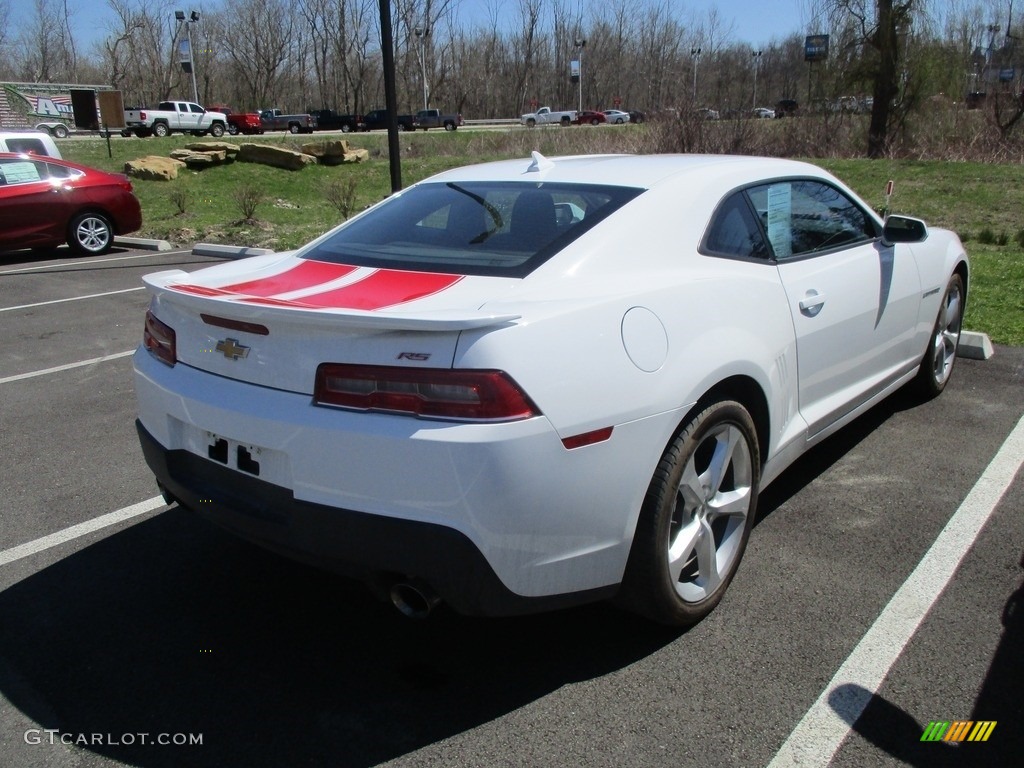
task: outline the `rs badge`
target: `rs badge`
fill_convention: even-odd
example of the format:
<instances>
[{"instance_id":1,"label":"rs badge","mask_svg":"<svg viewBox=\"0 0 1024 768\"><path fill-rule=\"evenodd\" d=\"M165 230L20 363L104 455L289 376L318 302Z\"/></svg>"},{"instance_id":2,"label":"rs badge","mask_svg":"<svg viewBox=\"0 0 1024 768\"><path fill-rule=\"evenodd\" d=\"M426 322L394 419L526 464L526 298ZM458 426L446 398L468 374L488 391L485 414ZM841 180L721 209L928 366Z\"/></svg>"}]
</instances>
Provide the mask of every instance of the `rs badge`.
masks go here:
<instances>
[{"instance_id":1,"label":"rs badge","mask_svg":"<svg viewBox=\"0 0 1024 768\"><path fill-rule=\"evenodd\" d=\"M230 338L225 339L216 343L216 350L224 354L225 357L235 360L247 357L250 347L239 344L238 340Z\"/></svg>"}]
</instances>

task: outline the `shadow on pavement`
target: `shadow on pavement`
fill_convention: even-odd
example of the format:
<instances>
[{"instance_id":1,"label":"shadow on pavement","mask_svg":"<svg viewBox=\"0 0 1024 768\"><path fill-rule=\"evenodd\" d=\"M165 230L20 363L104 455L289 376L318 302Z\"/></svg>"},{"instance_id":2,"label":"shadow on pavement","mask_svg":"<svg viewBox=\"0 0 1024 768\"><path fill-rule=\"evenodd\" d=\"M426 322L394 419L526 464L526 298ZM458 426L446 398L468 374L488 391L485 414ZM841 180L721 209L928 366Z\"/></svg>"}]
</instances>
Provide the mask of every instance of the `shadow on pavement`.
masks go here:
<instances>
[{"instance_id":1,"label":"shadow on pavement","mask_svg":"<svg viewBox=\"0 0 1024 768\"><path fill-rule=\"evenodd\" d=\"M371 766L500 717L563 686L618 670L675 640L679 635L603 605L513 620L472 620L440 609L426 622L412 622L373 598L360 585L286 561L230 538L184 511L174 508L66 557L0 593L0 693L41 727L67 734L110 734L116 743L87 746L92 751L138 766L304 765ZM202 734L202 746L125 745L122 734Z\"/></svg>"}]
</instances>

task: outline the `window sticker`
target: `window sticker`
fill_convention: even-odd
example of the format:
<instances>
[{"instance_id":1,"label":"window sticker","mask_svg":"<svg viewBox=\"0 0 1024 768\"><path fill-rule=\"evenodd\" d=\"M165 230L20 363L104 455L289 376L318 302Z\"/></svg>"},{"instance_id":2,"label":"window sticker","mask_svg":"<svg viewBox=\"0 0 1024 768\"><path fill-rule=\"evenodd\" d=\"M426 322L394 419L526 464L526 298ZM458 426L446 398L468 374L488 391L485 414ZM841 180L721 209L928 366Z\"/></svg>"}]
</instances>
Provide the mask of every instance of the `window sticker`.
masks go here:
<instances>
[{"instance_id":1,"label":"window sticker","mask_svg":"<svg viewBox=\"0 0 1024 768\"><path fill-rule=\"evenodd\" d=\"M8 184L37 182L41 180L38 168L35 163L28 161L5 163L3 167L3 173L6 178Z\"/></svg>"},{"instance_id":2,"label":"window sticker","mask_svg":"<svg viewBox=\"0 0 1024 768\"><path fill-rule=\"evenodd\" d=\"M790 183L770 185L768 189L767 201L768 205L767 214L767 233L777 258L786 258L792 256L792 241L790 227L792 212L792 192Z\"/></svg>"}]
</instances>

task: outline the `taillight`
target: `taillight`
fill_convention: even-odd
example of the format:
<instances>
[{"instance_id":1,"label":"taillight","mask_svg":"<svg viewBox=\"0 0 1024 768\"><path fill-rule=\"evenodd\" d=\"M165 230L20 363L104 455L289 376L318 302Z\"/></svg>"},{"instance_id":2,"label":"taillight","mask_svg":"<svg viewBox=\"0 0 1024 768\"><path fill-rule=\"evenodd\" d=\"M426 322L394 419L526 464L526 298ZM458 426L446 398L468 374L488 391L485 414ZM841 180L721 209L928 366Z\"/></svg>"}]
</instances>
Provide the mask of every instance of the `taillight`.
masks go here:
<instances>
[{"instance_id":1,"label":"taillight","mask_svg":"<svg viewBox=\"0 0 1024 768\"><path fill-rule=\"evenodd\" d=\"M144 346L159 360L171 366L176 364L176 337L175 332L172 328L155 317L151 311L147 311L145 320L144 337Z\"/></svg>"},{"instance_id":2,"label":"taillight","mask_svg":"<svg viewBox=\"0 0 1024 768\"><path fill-rule=\"evenodd\" d=\"M525 419L539 414L539 410L511 378L502 371L406 368L389 366L367 366L325 363L318 367L313 398L317 404L337 406L365 411L376 410L422 417L472 421L507 421Z\"/></svg>"}]
</instances>

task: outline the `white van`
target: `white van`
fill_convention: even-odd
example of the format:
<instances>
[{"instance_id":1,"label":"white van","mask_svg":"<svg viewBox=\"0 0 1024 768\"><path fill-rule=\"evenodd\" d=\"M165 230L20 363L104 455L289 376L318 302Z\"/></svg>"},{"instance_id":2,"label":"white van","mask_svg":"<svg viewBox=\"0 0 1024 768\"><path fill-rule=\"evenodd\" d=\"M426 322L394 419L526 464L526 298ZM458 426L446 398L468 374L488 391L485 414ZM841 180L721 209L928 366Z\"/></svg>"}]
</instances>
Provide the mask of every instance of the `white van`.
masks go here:
<instances>
[{"instance_id":1,"label":"white van","mask_svg":"<svg viewBox=\"0 0 1024 768\"><path fill-rule=\"evenodd\" d=\"M49 134L41 131L0 131L0 152L24 153L49 156L61 160L62 156L53 139Z\"/></svg>"}]
</instances>

